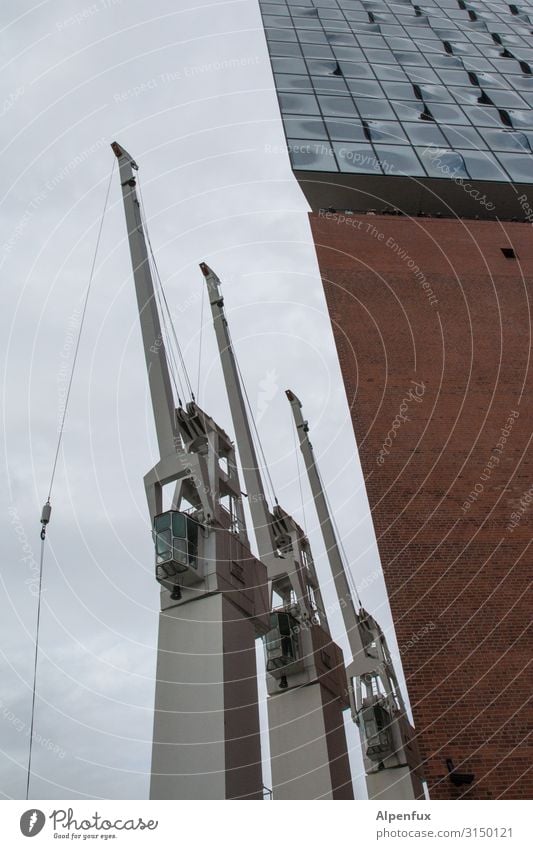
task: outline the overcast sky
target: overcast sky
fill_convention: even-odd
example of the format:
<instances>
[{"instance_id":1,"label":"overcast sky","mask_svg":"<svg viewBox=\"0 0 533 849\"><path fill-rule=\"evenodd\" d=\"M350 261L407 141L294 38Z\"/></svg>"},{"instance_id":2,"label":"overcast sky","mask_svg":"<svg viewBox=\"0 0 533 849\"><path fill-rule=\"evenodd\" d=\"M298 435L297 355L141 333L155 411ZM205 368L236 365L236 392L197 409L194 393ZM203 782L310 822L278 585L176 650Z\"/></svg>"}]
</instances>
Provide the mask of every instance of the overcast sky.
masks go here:
<instances>
[{"instance_id":1,"label":"overcast sky","mask_svg":"<svg viewBox=\"0 0 533 849\"><path fill-rule=\"evenodd\" d=\"M37 3L10 0L2 8L2 175L0 258L2 273L0 322L5 481L2 491L0 650L0 791L4 798L24 798L31 702L41 506L46 498L68 374L106 188L114 158L108 144L116 138L137 160L151 238L191 377L202 405L229 433L233 433L209 312L205 304L201 372L198 376L203 279L197 264L205 259L220 276L232 333L280 502L308 531L328 602L332 599L316 518L303 480L305 522L300 498L292 419L284 391L289 386L299 395L312 428L312 439L349 558L364 604L377 616L396 650L367 501L307 217L307 204L290 171L257 1L115 0L47 0ZM158 460L118 177L115 171L52 499L53 509L46 550L31 798L145 798L148 794L159 595L153 572L153 552L142 477ZM357 792L364 795L357 736L351 728Z\"/></svg>"}]
</instances>

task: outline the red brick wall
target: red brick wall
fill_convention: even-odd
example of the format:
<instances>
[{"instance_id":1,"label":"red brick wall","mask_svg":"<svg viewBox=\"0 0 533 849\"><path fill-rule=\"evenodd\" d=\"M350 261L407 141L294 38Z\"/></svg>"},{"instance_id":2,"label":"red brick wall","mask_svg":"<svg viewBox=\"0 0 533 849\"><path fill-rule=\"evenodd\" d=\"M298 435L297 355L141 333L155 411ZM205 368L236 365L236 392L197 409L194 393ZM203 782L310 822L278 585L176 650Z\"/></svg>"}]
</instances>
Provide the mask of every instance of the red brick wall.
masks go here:
<instances>
[{"instance_id":1,"label":"red brick wall","mask_svg":"<svg viewBox=\"0 0 533 849\"><path fill-rule=\"evenodd\" d=\"M530 361L533 299L533 227L526 224L360 215L345 219L313 213L311 223L368 492L381 557L430 791L432 798L533 798L532 741L526 737L533 726L530 630L531 600L533 500L533 366ZM446 758L451 758L459 771L476 774L470 789L454 788L447 777ZM512 246L519 259L505 259L500 248Z\"/></svg>"}]
</instances>

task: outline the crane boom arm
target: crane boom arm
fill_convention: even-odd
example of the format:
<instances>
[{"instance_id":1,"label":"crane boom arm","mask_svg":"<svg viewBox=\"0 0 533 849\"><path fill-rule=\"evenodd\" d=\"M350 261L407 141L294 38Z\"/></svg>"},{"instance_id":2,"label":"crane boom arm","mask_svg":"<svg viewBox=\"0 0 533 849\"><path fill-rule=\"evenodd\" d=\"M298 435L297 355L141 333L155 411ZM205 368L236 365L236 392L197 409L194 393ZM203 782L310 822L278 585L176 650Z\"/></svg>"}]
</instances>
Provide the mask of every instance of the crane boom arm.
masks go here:
<instances>
[{"instance_id":1,"label":"crane boom arm","mask_svg":"<svg viewBox=\"0 0 533 849\"><path fill-rule=\"evenodd\" d=\"M155 425L160 454L162 458L174 452L176 448L175 406L172 390L169 369L163 340L141 216L140 204L137 197L134 171L138 171L138 166L133 159L116 141L111 146L118 160L120 177L137 300Z\"/></svg>"},{"instance_id":2,"label":"crane boom arm","mask_svg":"<svg viewBox=\"0 0 533 849\"><path fill-rule=\"evenodd\" d=\"M220 280L213 270L204 262L200 266L206 282L214 325L229 402L241 463L260 558L268 565L272 564L276 548L272 526L272 517L267 502L251 432L236 361L229 332L228 324L224 312L224 302L220 290Z\"/></svg>"},{"instance_id":3,"label":"crane boom arm","mask_svg":"<svg viewBox=\"0 0 533 849\"><path fill-rule=\"evenodd\" d=\"M352 593L332 520L308 433L308 423L303 419L301 402L292 391L287 390L286 394L290 403L299 439L300 448L303 456L320 525L329 561L331 566L334 584L353 658L362 658L364 654Z\"/></svg>"}]
</instances>

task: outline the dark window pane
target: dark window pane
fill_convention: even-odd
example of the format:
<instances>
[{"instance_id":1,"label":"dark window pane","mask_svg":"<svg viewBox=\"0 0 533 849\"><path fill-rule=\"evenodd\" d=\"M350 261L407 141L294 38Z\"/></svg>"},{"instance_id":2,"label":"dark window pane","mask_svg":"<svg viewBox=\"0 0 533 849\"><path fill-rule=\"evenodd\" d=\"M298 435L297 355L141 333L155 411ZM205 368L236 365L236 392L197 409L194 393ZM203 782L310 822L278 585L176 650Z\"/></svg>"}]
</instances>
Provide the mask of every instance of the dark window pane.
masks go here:
<instances>
[{"instance_id":1,"label":"dark window pane","mask_svg":"<svg viewBox=\"0 0 533 849\"><path fill-rule=\"evenodd\" d=\"M156 532L160 532L164 530L170 529L171 523L171 515L168 511L167 513L161 514L154 519L154 527Z\"/></svg>"},{"instance_id":2,"label":"dark window pane","mask_svg":"<svg viewBox=\"0 0 533 849\"><path fill-rule=\"evenodd\" d=\"M345 24L345 19L343 14L341 11L330 8L318 8L318 17L322 20L342 20Z\"/></svg>"},{"instance_id":3,"label":"dark window pane","mask_svg":"<svg viewBox=\"0 0 533 849\"><path fill-rule=\"evenodd\" d=\"M505 79L509 84L514 89L518 91L533 91L533 76L529 75L505 75ZM503 75L501 79L504 79Z\"/></svg>"},{"instance_id":4,"label":"dark window pane","mask_svg":"<svg viewBox=\"0 0 533 849\"><path fill-rule=\"evenodd\" d=\"M361 47L365 48L372 48L389 49L389 46L385 40L382 36L367 34L362 34L358 33L357 41Z\"/></svg>"},{"instance_id":5,"label":"dark window pane","mask_svg":"<svg viewBox=\"0 0 533 849\"><path fill-rule=\"evenodd\" d=\"M442 68L438 68L438 74L440 78L446 85L457 86L470 86L471 82L466 71L454 70L449 70Z\"/></svg>"},{"instance_id":6,"label":"dark window pane","mask_svg":"<svg viewBox=\"0 0 533 849\"><path fill-rule=\"evenodd\" d=\"M335 142L333 145L339 164L340 170L346 172L354 172L376 174L381 174L382 171L371 144L348 144L341 142Z\"/></svg>"},{"instance_id":7,"label":"dark window pane","mask_svg":"<svg viewBox=\"0 0 533 849\"><path fill-rule=\"evenodd\" d=\"M262 3L261 1L260 6L264 15L270 14L279 15L289 15L290 13L288 8L280 4L276 4Z\"/></svg>"},{"instance_id":8,"label":"dark window pane","mask_svg":"<svg viewBox=\"0 0 533 849\"><path fill-rule=\"evenodd\" d=\"M476 106L465 105L463 109L473 125L477 127L489 127L502 126L502 122L498 111L495 107L485 106L476 107Z\"/></svg>"},{"instance_id":9,"label":"dark window pane","mask_svg":"<svg viewBox=\"0 0 533 849\"><path fill-rule=\"evenodd\" d=\"M357 111L351 98L322 95L318 98L323 114L327 116L345 116L350 115L357 116Z\"/></svg>"},{"instance_id":10,"label":"dark window pane","mask_svg":"<svg viewBox=\"0 0 533 849\"><path fill-rule=\"evenodd\" d=\"M328 77L325 76L321 77L313 77L312 79L313 85L317 94L327 94L350 95L345 81L341 78L332 76Z\"/></svg>"},{"instance_id":11,"label":"dark window pane","mask_svg":"<svg viewBox=\"0 0 533 849\"><path fill-rule=\"evenodd\" d=\"M457 70L464 69L463 61L458 57L452 56L447 54L441 55L431 55L427 54L426 58L432 67L436 69L439 74L441 69L448 70L453 69Z\"/></svg>"},{"instance_id":12,"label":"dark window pane","mask_svg":"<svg viewBox=\"0 0 533 849\"><path fill-rule=\"evenodd\" d=\"M375 149L382 167L385 174L392 175L425 176L424 170L413 149L409 147L403 147L379 145Z\"/></svg>"},{"instance_id":13,"label":"dark window pane","mask_svg":"<svg viewBox=\"0 0 533 849\"><path fill-rule=\"evenodd\" d=\"M390 49L394 50L405 51L411 51L416 49L416 45L408 38L388 37L386 40L388 45Z\"/></svg>"},{"instance_id":14,"label":"dark window pane","mask_svg":"<svg viewBox=\"0 0 533 849\"><path fill-rule=\"evenodd\" d=\"M529 108L533 107L533 91L528 92L526 91L522 91L521 94L522 97L527 104Z\"/></svg>"},{"instance_id":15,"label":"dark window pane","mask_svg":"<svg viewBox=\"0 0 533 849\"><path fill-rule=\"evenodd\" d=\"M463 87L451 87L451 92L456 102L460 104L475 106L480 104L485 105L490 105L486 103L486 99L482 90L474 86L465 86Z\"/></svg>"},{"instance_id":16,"label":"dark window pane","mask_svg":"<svg viewBox=\"0 0 533 849\"><path fill-rule=\"evenodd\" d=\"M527 108L527 104L519 94L506 89L484 89L487 95L497 107L504 108L516 108L518 109Z\"/></svg>"},{"instance_id":17,"label":"dark window pane","mask_svg":"<svg viewBox=\"0 0 533 849\"><path fill-rule=\"evenodd\" d=\"M316 19L318 15L318 11L317 10L312 2L304 2L304 0L300 3L293 4L292 0L289 3L293 15L304 17L310 17Z\"/></svg>"},{"instance_id":18,"label":"dark window pane","mask_svg":"<svg viewBox=\"0 0 533 849\"><path fill-rule=\"evenodd\" d=\"M337 63L334 59L330 60L310 59L307 63L310 75L333 75L337 67Z\"/></svg>"},{"instance_id":19,"label":"dark window pane","mask_svg":"<svg viewBox=\"0 0 533 849\"><path fill-rule=\"evenodd\" d=\"M282 112L303 114L312 115L319 114L318 104L315 95L280 93L279 99Z\"/></svg>"},{"instance_id":20,"label":"dark window pane","mask_svg":"<svg viewBox=\"0 0 533 849\"><path fill-rule=\"evenodd\" d=\"M497 157L504 166L513 181L522 182L533 183L533 157L530 155L524 155L508 153L498 153Z\"/></svg>"},{"instance_id":21,"label":"dark window pane","mask_svg":"<svg viewBox=\"0 0 533 849\"><path fill-rule=\"evenodd\" d=\"M419 52L407 52L395 51L394 54L396 61L403 66L418 66L416 67L424 66L428 64L423 55Z\"/></svg>"},{"instance_id":22,"label":"dark window pane","mask_svg":"<svg viewBox=\"0 0 533 849\"><path fill-rule=\"evenodd\" d=\"M422 120L421 116L423 115L424 106L422 102L418 100L414 100L410 101L392 101L392 105L397 116L402 121L413 121Z\"/></svg>"},{"instance_id":23,"label":"dark window pane","mask_svg":"<svg viewBox=\"0 0 533 849\"><path fill-rule=\"evenodd\" d=\"M186 519L185 515L180 513L174 512L172 515L172 532L173 536L177 537L186 538L187 534L187 528Z\"/></svg>"},{"instance_id":24,"label":"dark window pane","mask_svg":"<svg viewBox=\"0 0 533 849\"><path fill-rule=\"evenodd\" d=\"M392 108L385 100L356 98L356 102L357 108L360 114L363 118L372 118L394 120L396 117Z\"/></svg>"},{"instance_id":25,"label":"dark window pane","mask_svg":"<svg viewBox=\"0 0 533 849\"><path fill-rule=\"evenodd\" d=\"M287 57L272 57L272 68L275 73L284 73L307 74L307 69L304 60L302 59Z\"/></svg>"},{"instance_id":26,"label":"dark window pane","mask_svg":"<svg viewBox=\"0 0 533 849\"><path fill-rule=\"evenodd\" d=\"M333 52L329 46L316 44L301 44L301 51L306 58L333 58Z\"/></svg>"},{"instance_id":27,"label":"dark window pane","mask_svg":"<svg viewBox=\"0 0 533 849\"><path fill-rule=\"evenodd\" d=\"M334 32L330 31L326 33L326 37L329 43L333 45L350 46L356 47L357 43L356 39L352 33L346 32Z\"/></svg>"},{"instance_id":28,"label":"dark window pane","mask_svg":"<svg viewBox=\"0 0 533 849\"><path fill-rule=\"evenodd\" d=\"M312 17L293 17L295 28L299 31L311 29L318 29L321 31L323 30L322 25L318 18Z\"/></svg>"},{"instance_id":29,"label":"dark window pane","mask_svg":"<svg viewBox=\"0 0 533 849\"><path fill-rule=\"evenodd\" d=\"M297 89L303 91L307 90L312 92L312 87L311 82L308 76L285 74L275 74L276 88L280 91Z\"/></svg>"},{"instance_id":30,"label":"dark window pane","mask_svg":"<svg viewBox=\"0 0 533 849\"><path fill-rule=\"evenodd\" d=\"M349 61L340 59L339 64L344 76L362 79L369 78L375 78L372 70L368 64Z\"/></svg>"},{"instance_id":31,"label":"dark window pane","mask_svg":"<svg viewBox=\"0 0 533 849\"><path fill-rule=\"evenodd\" d=\"M420 121L416 123L404 123L403 127L409 139L413 145L424 145L447 146L446 139L438 126L430 122Z\"/></svg>"},{"instance_id":32,"label":"dark window pane","mask_svg":"<svg viewBox=\"0 0 533 849\"><path fill-rule=\"evenodd\" d=\"M462 150L460 153L465 163L467 169L472 179L500 181L507 179L504 171L498 162L495 156L488 151Z\"/></svg>"},{"instance_id":33,"label":"dark window pane","mask_svg":"<svg viewBox=\"0 0 533 849\"><path fill-rule=\"evenodd\" d=\"M329 43L327 38L325 34L322 30L318 31L310 30L299 30L298 34L300 42L305 43L310 43L327 45Z\"/></svg>"},{"instance_id":34,"label":"dark window pane","mask_svg":"<svg viewBox=\"0 0 533 849\"><path fill-rule=\"evenodd\" d=\"M400 38L405 37L409 34L403 29L403 27L392 24L381 23L380 27L380 31L384 36L391 37L396 37Z\"/></svg>"},{"instance_id":35,"label":"dark window pane","mask_svg":"<svg viewBox=\"0 0 533 849\"><path fill-rule=\"evenodd\" d=\"M379 34L381 32L381 28L378 23L369 23L367 17L363 19L360 19L353 28L357 33L358 35L364 33L375 33ZM348 12L345 17L349 18Z\"/></svg>"},{"instance_id":36,"label":"dark window pane","mask_svg":"<svg viewBox=\"0 0 533 849\"><path fill-rule=\"evenodd\" d=\"M275 41L283 41L296 42L297 40L296 34L293 30L287 29L272 29L266 28L265 31L268 42Z\"/></svg>"},{"instance_id":37,"label":"dark window pane","mask_svg":"<svg viewBox=\"0 0 533 849\"><path fill-rule=\"evenodd\" d=\"M283 115L283 121L287 138L327 139L326 129L323 120L319 118L291 115Z\"/></svg>"},{"instance_id":38,"label":"dark window pane","mask_svg":"<svg viewBox=\"0 0 533 849\"><path fill-rule=\"evenodd\" d=\"M482 71L488 71L490 72L494 70L494 67L491 61L488 59L483 58L479 56L464 58L463 62L465 70L477 72Z\"/></svg>"},{"instance_id":39,"label":"dark window pane","mask_svg":"<svg viewBox=\"0 0 533 849\"><path fill-rule=\"evenodd\" d=\"M343 60L355 62L366 62L365 56L363 50L358 47L353 47L337 45L332 45L332 49L336 57L339 61Z\"/></svg>"},{"instance_id":40,"label":"dark window pane","mask_svg":"<svg viewBox=\"0 0 533 849\"><path fill-rule=\"evenodd\" d=\"M347 32L352 34L349 25L346 21L321 19L321 23L324 29L328 32Z\"/></svg>"},{"instance_id":41,"label":"dark window pane","mask_svg":"<svg viewBox=\"0 0 533 849\"><path fill-rule=\"evenodd\" d=\"M383 98L383 91L379 83L374 80L361 80L348 78L346 82L350 91L354 97L362 97Z\"/></svg>"},{"instance_id":42,"label":"dark window pane","mask_svg":"<svg viewBox=\"0 0 533 849\"><path fill-rule=\"evenodd\" d=\"M428 67L423 66L420 68L413 66L406 66L405 70L408 77L412 83L423 84L439 84L440 80L435 71Z\"/></svg>"},{"instance_id":43,"label":"dark window pane","mask_svg":"<svg viewBox=\"0 0 533 849\"><path fill-rule=\"evenodd\" d=\"M271 42L269 45L269 49L271 56L283 56L281 57L290 56L301 56L302 52L298 44L285 42Z\"/></svg>"},{"instance_id":44,"label":"dark window pane","mask_svg":"<svg viewBox=\"0 0 533 849\"><path fill-rule=\"evenodd\" d=\"M513 130L495 129L486 129L483 134L491 150L502 151L511 151L519 153L529 153L531 152L527 136L522 132Z\"/></svg>"},{"instance_id":45,"label":"dark window pane","mask_svg":"<svg viewBox=\"0 0 533 849\"><path fill-rule=\"evenodd\" d=\"M417 148L418 154L429 176L448 179L456 177L468 178L469 176L462 158L459 154L454 151L437 148L431 148Z\"/></svg>"},{"instance_id":46,"label":"dark window pane","mask_svg":"<svg viewBox=\"0 0 533 849\"><path fill-rule=\"evenodd\" d=\"M501 73L520 73L521 70L519 62L509 59L492 59L491 62L493 68L497 71Z\"/></svg>"},{"instance_id":47,"label":"dark window pane","mask_svg":"<svg viewBox=\"0 0 533 849\"><path fill-rule=\"evenodd\" d=\"M440 126L448 141L448 143L453 149L462 148L471 148L475 149L484 148L487 146L485 142L487 130L483 130L483 138L474 127L468 125L462 126L452 126L440 125Z\"/></svg>"},{"instance_id":48,"label":"dark window pane","mask_svg":"<svg viewBox=\"0 0 533 849\"><path fill-rule=\"evenodd\" d=\"M344 120L338 118L336 119L326 119L325 122L331 139L335 141L346 141L368 143L367 137L365 133L364 127L361 121L353 118Z\"/></svg>"},{"instance_id":49,"label":"dark window pane","mask_svg":"<svg viewBox=\"0 0 533 849\"><path fill-rule=\"evenodd\" d=\"M453 35L449 40L445 35L442 40L453 41L453 51L454 55L458 56L473 57L477 55L481 55L479 50L474 45L469 42L458 42L453 39ZM490 55L490 48L487 48L483 51L486 56ZM498 55L498 50L492 52L496 55Z\"/></svg>"},{"instance_id":50,"label":"dark window pane","mask_svg":"<svg viewBox=\"0 0 533 849\"><path fill-rule=\"evenodd\" d=\"M430 103L435 102L440 103L453 102L453 98L445 86L420 84L419 86L424 102Z\"/></svg>"},{"instance_id":51,"label":"dark window pane","mask_svg":"<svg viewBox=\"0 0 533 849\"><path fill-rule=\"evenodd\" d=\"M338 169L332 149L328 143L311 140L288 139L288 145L289 153L292 165L296 170L315 170L333 172L338 171Z\"/></svg>"},{"instance_id":52,"label":"dark window pane","mask_svg":"<svg viewBox=\"0 0 533 849\"><path fill-rule=\"evenodd\" d=\"M373 71L378 80L389 80L394 81L409 80L403 69L396 64L394 65L383 65L375 64L372 68Z\"/></svg>"},{"instance_id":53,"label":"dark window pane","mask_svg":"<svg viewBox=\"0 0 533 849\"><path fill-rule=\"evenodd\" d=\"M409 143L406 136L398 122L390 121L369 120L366 122L370 135L370 139L373 144L406 145Z\"/></svg>"},{"instance_id":54,"label":"dark window pane","mask_svg":"<svg viewBox=\"0 0 533 849\"><path fill-rule=\"evenodd\" d=\"M388 98L392 100L409 100L413 98L414 92L412 84L408 82L399 82L383 81L382 86Z\"/></svg>"},{"instance_id":55,"label":"dark window pane","mask_svg":"<svg viewBox=\"0 0 533 849\"><path fill-rule=\"evenodd\" d=\"M347 4L343 3L342 7L344 10L344 14L348 21L352 21L357 24L355 28L357 30L369 21L367 13L360 4L353 4L352 8L349 8Z\"/></svg>"},{"instance_id":56,"label":"dark window pane","mask_svg":"<svg viewBox=\"0 0 533 849\"><path fill-rule=\"evenodd\" d=\"M533 110L526 111L522 110L508 110L513 127L527 129L533 129Z\"/></svg>"},{"instance_id":57,"label":"dark window pane","mask_svg":"<svg viewBox=\"0 0 533 849\"><path fill-rule=\"evenodd\" d=\"M264 15L263 22L265 27L288 27L294 29L291 19L288 17L268 15Z\"/></svg>"},{"instance_id":58,"label":"dark window pane","mask_svg":"<svg viewBox=\"0 0 533 849\"><path fill-rule=\"evenodd\" d=\"M470 123L466 113L465 115L467 109L473 107L464 107L464 109L457 105L432 103L431 106L431 113L437 123L460 124L468 125Z\"/></svg>"},{"instance_id":59,"label":"dark window pane","mask_svg":"<svg viewBox=\"0 0 533 849\"><path fill-rule=\"evenodd\" d=\"M485 72L479 72L477 75L480 86L485 89L504 88L509 88L508 83L502 75L498 75Z\"/></svg>"},{"instance_id":60,"label":"dark window pane","mask_svg":"<svg viewBox=\"0 0 533 849\"><path fill-rule=\"evenodd\" d=\"M166 531L156 532L156 553L158 556L158 561L163 562L172 558L171 534L170 530L164 530Z\"/></svg>"},{"instance_id":61,"label":"dark window pane","mask_svg":"<svg viewBox=\"0 0 533 849\"><path fill-rule=\"evenodd\" d=\"M439 40L431 40L424 38L420 38L422 39L417 39L417 45L420 50L424 52L428 52L435 55L441 54L442 55L446 55L443 43Z\"/></svg>"},{"instance_id":62,"label":"dark window pane","mask_svg":"<svg viewBox=\"0 0 533 849\"><path fill-rule=\"evenodd\" d=\"M395 57L392 51L377 49L366 49L365 52L366 57L369 62L375 63L398 65L398 61Z\"/></svg>"}]
</instances>

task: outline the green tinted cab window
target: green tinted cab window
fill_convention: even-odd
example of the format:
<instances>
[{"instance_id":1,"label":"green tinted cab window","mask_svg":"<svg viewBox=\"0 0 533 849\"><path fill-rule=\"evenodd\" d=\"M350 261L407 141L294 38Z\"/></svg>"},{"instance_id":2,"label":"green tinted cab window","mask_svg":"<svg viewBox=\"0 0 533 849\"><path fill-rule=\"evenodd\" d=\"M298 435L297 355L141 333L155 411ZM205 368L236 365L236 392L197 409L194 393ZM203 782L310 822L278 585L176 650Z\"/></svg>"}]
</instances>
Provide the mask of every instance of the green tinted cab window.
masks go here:
<instances>
[{"instance_id":1,"label":"green tinted cab window","mask_svg":"<svg viewBox=\"0 0 533 849\"><path fill-rule=\"evenodd\" d=\"M165 530L170 529L170 513L165 513L155 517L154 525L156 532L164 531Z\"/></svg>"},{"instance_id":2,"label":"green tinted cab window","mask_svg":"<svg viewBox=\"0 0 533 849\"><path fill-rule=\"evenodd\" d=\"M188 524L187 530L188 534L188 538L190 545L192 553L196 552L198 540L198 525L193 519L189 519L187 524Z\"/></svg>"},{"instance_id":3,"label":"green tinted cab window","mask_svg":"<svg viewBox=\"0 0 533 849\"><path fill-rule=\"evenodd\" d=\"M159 558L166 559L170 559L171 553L171 543L170 528L156 533L156 551Z\"/></svg>"},{"instance_id":4,"label":"green tinted cab window","mask_svg":"<svg viewBox=\"0 0 533 849\"><path fill-rule=\"evenodd\" d=\"M177 513L172 513L172 532L174 537L186 538L187 534L186 518L183 514Z\"/></svg>"}]
</instances>

